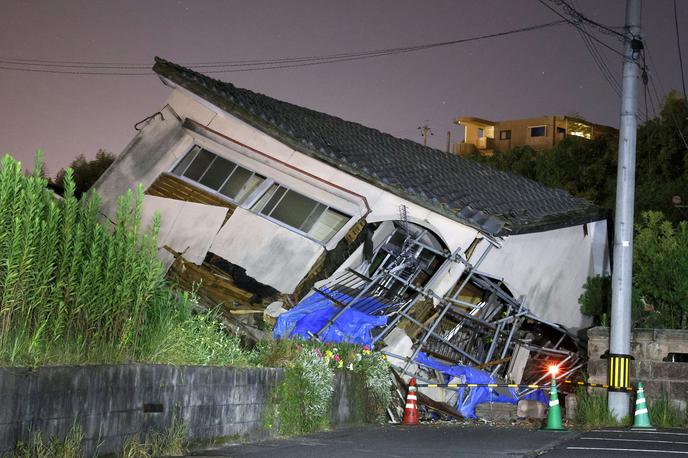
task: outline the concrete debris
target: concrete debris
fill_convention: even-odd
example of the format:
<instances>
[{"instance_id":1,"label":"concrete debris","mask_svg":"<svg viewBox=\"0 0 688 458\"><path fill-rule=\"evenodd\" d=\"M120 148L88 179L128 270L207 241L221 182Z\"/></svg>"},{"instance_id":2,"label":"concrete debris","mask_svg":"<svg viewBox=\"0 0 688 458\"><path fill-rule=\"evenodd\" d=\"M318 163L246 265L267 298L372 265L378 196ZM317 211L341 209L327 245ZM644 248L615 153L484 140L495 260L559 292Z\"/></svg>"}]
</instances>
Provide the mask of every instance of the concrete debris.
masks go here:
<instances>
[{"instance_id":1,"label":"concrete debris","mask_svg":"<svg viewBox=\"0 0 688 458\"><path fill-rule=\"evenodd\" d=\"M531 400L519 400L517 407L517 418L536 419L546 419L546 414L547 409L544 404ZM569 396L567 396L568 401Z\"/></svg>"}]
</instances>

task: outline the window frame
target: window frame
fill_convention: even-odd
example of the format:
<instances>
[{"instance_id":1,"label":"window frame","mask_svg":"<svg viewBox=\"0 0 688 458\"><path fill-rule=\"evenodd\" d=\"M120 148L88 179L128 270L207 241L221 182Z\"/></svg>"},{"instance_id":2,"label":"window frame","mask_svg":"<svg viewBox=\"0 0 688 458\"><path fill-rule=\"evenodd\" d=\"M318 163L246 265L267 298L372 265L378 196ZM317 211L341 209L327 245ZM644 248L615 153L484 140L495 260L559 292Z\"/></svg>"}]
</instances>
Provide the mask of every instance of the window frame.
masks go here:
<instances>
[{"instance_id":1,"label":"window frame","mask_svg":"<svg viewBox=\"0 0 688 458\"><path fill-rule=\"evenodd\" d=\"M351 223L352 215L337 206L327 204L268 176L257 172L251 168L216 152L198 143L194 143L172 166L167 172L181 180L221 199L229 202L290 231L298 234L321 245L325 246ZM274 205L270 213L278 206L289 190L301 195L325 207L321 214L325 213L329 208L349 218L344 224L326 240L316 238L304 231L263 213L257 211L252 208L265 194L274 185L284 188L285 192ZM263 181L247 195L241 203L218 190L222 189L239 166L257 175L264 177ZM199 182L210 169L217 157L236 164L232 170L219 188L215 190ZM215 156L208 165L197 181L183 175L203 149ZM174 171L195 147L197 150L184 169L178 175ZM316 205L309 215L316 209Z\"/></svg>"},{"instance_id":2,"label":"window frame","mask_svg":"<svg viewBox=\"0 0 688 458\"><path fill-rule=\"evenodd\" d=\"M253 202L246 201L242 206L252 213L260 216L278 225L286 228L322 245L326 245L343 229L350 223L353 216L335 206L327 204L317 199L315 199L282 183L270 178L266 178L270 183L266 185L266 189L255 196ZM321 240L300 229L273 217L271 215L280 204L290 190L293 192L316 202L316 206L312 209L303 221L305 223L320 204L326 208L321 213L321 217L327 210L331 209L347 217L346 222L326 240ZM280 187L284 189L284 191L272 208L268 214L262 213L262 210L256 210L252 208L265 194L273 185L277 185L276 189L263 207L264 208L269 202Z\"/></svg>"},{"instance_id":3,"label":"window frame","mask_svg":"<svg viewBox=\"0 0 688 458\"><path fill-rule=\"evenodd\" d=\"M511 140L512 132L512 130L510 129L500 129L499 138L499 140Z\"/></svg>"},{"instance_id":4,"label":"window frame","mask_svg":"<svg viewBox=\"0 0 688 458\"><path fill-rule=\"evenodd\" d=\"M215 196L231 203L237 206L243 206L245 202L253 199L254 195L269 178L235 161L229 159L213 151L198 144L194 144L179 160L175 162L168 173ZM252 191L248 194L242 202L239 201L220 192L239 167L249 171L255 176L263 177L263 181ZM234 164L234 166L217 190L206 185L200 182L206 175L218 157ZM196 181L184 175L198 155L204 150L215 156ZM178 174L174 172L190 152L197 147L197 150L184 169Z\"/></svg>"},{"instance_id":5,"label":"window frame","mask_svg":"<svg viewBox=\"0 0 688 458\"><path fill-rule=\"evenodd\" d=\"M533 126L528 126L528 137L531 138L543 138L548 136L547 129L548 125L537 125ZM538 129L539 128L543 128L544 130L543 135L533 136L532 134L532 130L534 129Z\"/></svg>"}]
</instances>

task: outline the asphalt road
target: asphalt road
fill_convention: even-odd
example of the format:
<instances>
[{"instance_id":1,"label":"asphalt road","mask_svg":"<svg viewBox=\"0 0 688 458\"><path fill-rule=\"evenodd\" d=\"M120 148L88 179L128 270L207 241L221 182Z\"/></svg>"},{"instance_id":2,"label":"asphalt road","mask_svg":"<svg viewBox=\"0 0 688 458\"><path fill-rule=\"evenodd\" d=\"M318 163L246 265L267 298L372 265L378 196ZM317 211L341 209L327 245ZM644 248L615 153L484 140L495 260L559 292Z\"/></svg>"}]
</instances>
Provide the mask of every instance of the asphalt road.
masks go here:
<instances>
[{"instance_id":1,"label":"asphalt road","mask_svg":"<svg viewBox=\"0 0 688 458\"><path fill-rule=\"evenodd\" d=\"M688 456L688 430L664 430L656 431L652 430L632 431L625 429L603 429L584 433L574 439L558 445L555 449L543 455L548 458L567 457L619 457L623 456L627 458L642 457L673 457Z\"/></svg>"},{"instance_id":2,"label":"asphalt road","mask_svg":"<svg viewBox=\"0 0 688 458\"><path fill-rule=\"evenodd\" d=\"M237 444L194 453L188 456L263 457L297 458L378 457L511 457L534 456L543 451L557 446L561 441L576 438L576 433L546 432L522 428L502 428L478 425L467 425L442 423L413 426L385 426L363 427L342 429L300 437L247 444Z\"/></svg>"}]
</instances>

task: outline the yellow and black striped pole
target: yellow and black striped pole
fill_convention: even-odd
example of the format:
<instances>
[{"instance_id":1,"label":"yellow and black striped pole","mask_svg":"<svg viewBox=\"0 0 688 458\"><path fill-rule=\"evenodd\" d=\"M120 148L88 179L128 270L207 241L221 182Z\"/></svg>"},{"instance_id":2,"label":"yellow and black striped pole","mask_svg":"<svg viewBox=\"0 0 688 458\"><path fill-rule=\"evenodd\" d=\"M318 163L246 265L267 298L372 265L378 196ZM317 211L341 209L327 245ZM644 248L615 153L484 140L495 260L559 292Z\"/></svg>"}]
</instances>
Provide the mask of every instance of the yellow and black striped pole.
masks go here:
<instances>
[{"instance_id":1,"label":"yellow and black striped pole","mask_svg":"<svg viewBox=\"0 0 688 458\"><path fill-rule=\"evenodd\" d=\"M630 362L632 358L630 355L614 354L610 353L608 357L608 383L610 391L630 391Z\"/></svg>"}]
</instances>

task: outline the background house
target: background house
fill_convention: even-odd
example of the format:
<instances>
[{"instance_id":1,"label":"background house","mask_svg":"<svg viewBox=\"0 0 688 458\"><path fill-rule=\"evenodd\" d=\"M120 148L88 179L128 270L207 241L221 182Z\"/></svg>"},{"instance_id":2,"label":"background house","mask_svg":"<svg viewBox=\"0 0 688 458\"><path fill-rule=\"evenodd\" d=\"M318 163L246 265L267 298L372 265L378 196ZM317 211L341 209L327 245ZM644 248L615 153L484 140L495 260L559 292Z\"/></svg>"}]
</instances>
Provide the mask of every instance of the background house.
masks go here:
<instances>
[{"instance_id":1,"label":"background house","mask_svg":"<svg viewBox=\"0 0 688 458\"><path fill-rule=\"evenodd\" d=\"M568 136L573 136L591 139L607 133L618 133L617 129L607 126L591 123L579 118L567 116L546 116L537 118L519 119L500 121L491 121L474 117L459 117L453 122L464 127L465 133L464 141L453 144L453 153L460 155L471 154L477 152L483 155L492 155L495 150L506 151L516 147L529 146L538 151L550 149Z\"/></svg>"}]
</instances>

